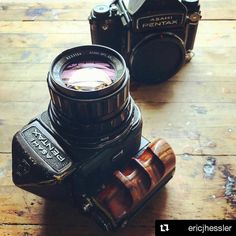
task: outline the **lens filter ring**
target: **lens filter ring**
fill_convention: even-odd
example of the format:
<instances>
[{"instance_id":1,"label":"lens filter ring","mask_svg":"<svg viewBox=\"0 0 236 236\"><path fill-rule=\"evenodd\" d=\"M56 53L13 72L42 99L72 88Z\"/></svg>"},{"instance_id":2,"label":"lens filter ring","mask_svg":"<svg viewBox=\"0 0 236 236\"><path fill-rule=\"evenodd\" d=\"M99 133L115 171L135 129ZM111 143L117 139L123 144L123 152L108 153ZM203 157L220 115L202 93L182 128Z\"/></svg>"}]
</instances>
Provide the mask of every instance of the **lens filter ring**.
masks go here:
<instances>
[{"instance_id":1,"label":"lens filter ring","mask_svg":"<svg viewBox=\"0 0 236 236\"><path fill-rule=\"evenodd\" d=\"M48 77L48 85L53 105L56 110L73 122L75 121L79 122L88 123L107 120L110 117L117 115L129 98L129 76L124 59L118 53L113 50L103 46L93 45L88 45L70 49L63 52L53 61ZM93 82L97 83L101 78L106 80L109 77L113 82L103 88L96 85L93 88ZM72 85L74 76L80 85L76 84L74 88ZM66 75L71 78L72 78L72 81L68 82L65 77ZM112 69L108 69L107 64L111 64ZM86 82L86 76L88 76L89 83ZM96 74L97 70L101 72L97 73ZM86 60L89 63L85 63Z\"/></svg>"},{"instance_id":2,"label":"lens filter ring","mask_svg":"<svg viewBox=\"0 0 236 236\"><path fill-rule=\"evenodd\" d=\"M50 69L49 76L54 87L62 93L74 98L92 99L104 96L110 93L120 86L125 77L126 71L125 61L120 54L113 50L104 46L96 45L87 45L66 50L57 56L54 60Z\"/></svg>"}]
</instances>

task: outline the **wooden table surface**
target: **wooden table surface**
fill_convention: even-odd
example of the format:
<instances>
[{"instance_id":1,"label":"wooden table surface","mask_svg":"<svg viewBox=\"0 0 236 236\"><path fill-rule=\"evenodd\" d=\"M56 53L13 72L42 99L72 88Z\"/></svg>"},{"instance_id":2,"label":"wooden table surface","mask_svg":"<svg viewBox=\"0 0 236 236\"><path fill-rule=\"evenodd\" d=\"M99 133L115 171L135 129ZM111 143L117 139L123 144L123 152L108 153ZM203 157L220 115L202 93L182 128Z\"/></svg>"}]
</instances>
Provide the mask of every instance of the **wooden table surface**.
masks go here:
<instances>
[{"instance_id":1,"label":"wooden table surface","mask_svg":"<svg viewBox=\"0 0 236 236\"><path fill-rule=\"evenodd\" d=\"M144 122L143 134L148 138L152 139L158 136L165 138L173 147L177 155L177 169L174 178L146 208L129 223L127 227L114 235L125 235L147 236L154 235L154 219L236 219L236 60L236 5L234 1L204 0L201 5L203 18L200 23L195 46L195 56L191 62L182 68L180 72L170 80L160 85L150 86L132 86L132 94L141 109ZM60 1L52 0L48 1L20 0L15 1L1 0L0 7L0 162L0 235L21 235L25 236L34 235L46 236L63 235L70 236L77 235L81 236L110 235L105 233L97 226L85 217L80 215L77 210L65 204L48 201L15 187L11 178L11 141L13 134L36 115L47 109L49 97L46 81L47 72L52 59L63 50L77 45L90 43L89 27L87 17L92 7L103 1L95 0Z\"/></svg>"}]
</instances>

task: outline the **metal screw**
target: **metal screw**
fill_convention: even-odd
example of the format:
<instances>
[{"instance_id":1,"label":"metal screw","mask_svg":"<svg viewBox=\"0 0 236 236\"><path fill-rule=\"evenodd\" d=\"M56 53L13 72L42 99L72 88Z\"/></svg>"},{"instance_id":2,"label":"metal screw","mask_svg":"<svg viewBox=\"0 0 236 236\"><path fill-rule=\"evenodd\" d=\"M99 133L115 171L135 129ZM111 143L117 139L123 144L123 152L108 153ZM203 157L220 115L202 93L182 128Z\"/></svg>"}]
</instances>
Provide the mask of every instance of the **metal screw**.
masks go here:
<instances>
[{"instance_id":1,"label":"metal screw","mask_svg":"<svg viewBox=\"0 0 236 236\"><path fill-rule=\"evenodd\" d=\"M109 27L109 25L107 24L103 24L102 27L102 28L105 32Z\"/></svg>"},{"instance_id":2,"label":"metal screw","mask_svg":"<svg viewBox=\"0 0 236 236\"><path fill-rule=\"evenodd\" d=\"M92 206L90 203L85 203L82 208L84 212L89 212Z\"/></svg>"}]
</instances>

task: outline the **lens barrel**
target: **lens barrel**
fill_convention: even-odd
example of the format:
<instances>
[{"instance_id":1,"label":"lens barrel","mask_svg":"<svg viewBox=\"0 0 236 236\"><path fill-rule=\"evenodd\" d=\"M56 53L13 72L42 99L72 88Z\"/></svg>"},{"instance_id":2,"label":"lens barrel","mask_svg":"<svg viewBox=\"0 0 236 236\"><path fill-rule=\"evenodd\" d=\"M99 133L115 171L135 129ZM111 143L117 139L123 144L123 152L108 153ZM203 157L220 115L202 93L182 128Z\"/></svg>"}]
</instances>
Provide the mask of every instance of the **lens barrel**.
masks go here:
<instances>
[{"instance_id":1,"label":"lens barrel","mask_svg":"<svg viewBox=\"0 0 236 236\"><path fill-rule=\"evenodd\" d=\"M51 100L48 111L51 122L56 131L64 137L70 140L74 139L79 143L85 145L96 144L107 141L116 137L132 128L134 118L137 108L132 99L129 92L129 74L124 60L120 54L113 50L103 46L91 45L73 48L65 51L58 55L53 62L48 75L48 84ZM116 73L111 83L99 88L92 85L97 84L96 77L99 77L98 73L90 73L98 63L97 71L103 65L110 65L110 71ZM75 81L82 86L69 87L63 79L65 68L73 68L71 78L65 78L66 82L70 79L72 84ZM87 82L85 78L80 78L85 73L80 73L85 67L88 72L89 77ZM109 73L106 67L102 73ZM88 87L83 87L83 83L91 85ZM96 78L90 78L92 74ZM86 65L81 67L76 65Z\"/></svg>"}]
</instances>

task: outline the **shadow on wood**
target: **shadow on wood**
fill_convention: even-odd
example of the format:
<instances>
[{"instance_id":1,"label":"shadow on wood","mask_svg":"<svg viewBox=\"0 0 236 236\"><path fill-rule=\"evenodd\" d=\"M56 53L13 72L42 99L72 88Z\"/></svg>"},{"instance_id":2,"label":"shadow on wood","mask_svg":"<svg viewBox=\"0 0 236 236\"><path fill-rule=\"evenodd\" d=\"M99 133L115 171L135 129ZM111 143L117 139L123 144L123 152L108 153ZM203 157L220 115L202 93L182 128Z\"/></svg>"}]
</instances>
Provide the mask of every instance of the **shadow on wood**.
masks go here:
<instances>
[{"instance_id":1,"label":"shadow on wood","mask_svg":"<svg viewBox=\"0 0 236 236\"><path fill-rule=\"evenodd\" d=\"M95 222L88 218L84 216L80 213L78 208L72 206L68 203L62 202L58 202L46 201L44 208L44 220L43 218L44 225L40 235L49 236L57 235L58 236L78 236L76 235L85 236L93 235L100 236L107 236L111 235L111 232L104 232ZM115 232L113 234L117 236L125 236L134 235L143 231L143 235L150 235L150 236L154 234L155 220L158 219L161 212L165 210L166 205L166 201L168 197L166 188L163 188L155 198L149 203L130 221L126 227ZM159 211L155 211L155 209L159 208Z\"/></svg>"}]
</instances>

